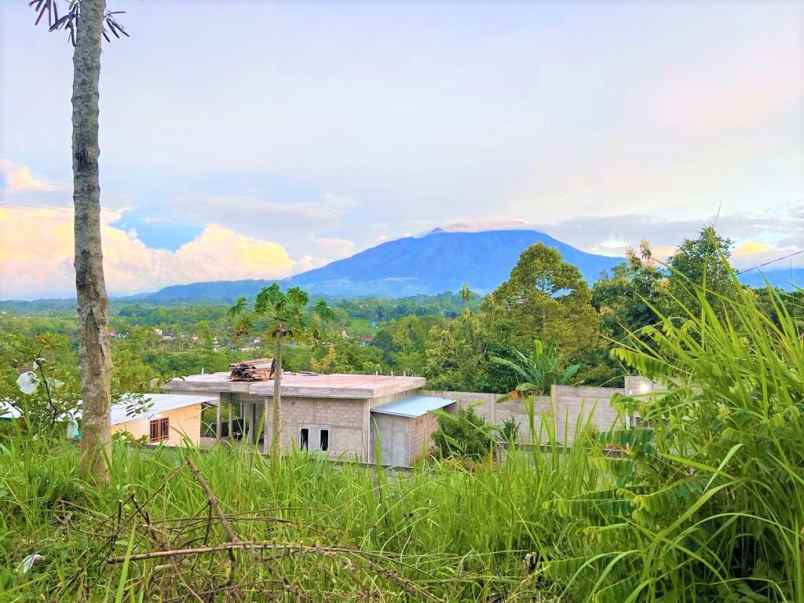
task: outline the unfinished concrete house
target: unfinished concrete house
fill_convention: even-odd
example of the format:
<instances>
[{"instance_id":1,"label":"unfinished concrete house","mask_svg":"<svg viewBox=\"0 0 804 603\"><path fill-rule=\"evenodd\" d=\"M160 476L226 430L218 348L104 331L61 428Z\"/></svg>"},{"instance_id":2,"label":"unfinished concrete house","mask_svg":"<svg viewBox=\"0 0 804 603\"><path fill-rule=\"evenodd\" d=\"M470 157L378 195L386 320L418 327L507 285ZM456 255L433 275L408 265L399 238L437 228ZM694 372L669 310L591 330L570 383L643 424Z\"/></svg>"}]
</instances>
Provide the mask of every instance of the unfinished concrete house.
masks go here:
<instances>
[{"instance_id":1,"label":"unfinished concrete house","mask_svg":"<svg viewBox=\"0 0 804 603\"><path fill-rule=\"evenodd\" d=\"M447 397L420 394L426 380L418 377L346 374L320 374L283 372L281 383L282 407L282 445L285 450L296 448L323 452L332 457L402 466L410 465L430 448L433 432L437 426L432 410L449 407L454 403ZM231 372L194 375L172 380L162 388L170 393L216 395L220 401L216 415L214 435L218 439L242 440L268 448L271 431L270 418L274 384L268 360L251 362L251 366L233 365ZM264 415L267 405L269 422L266 429Z\"/></svg>"}]
</instances>

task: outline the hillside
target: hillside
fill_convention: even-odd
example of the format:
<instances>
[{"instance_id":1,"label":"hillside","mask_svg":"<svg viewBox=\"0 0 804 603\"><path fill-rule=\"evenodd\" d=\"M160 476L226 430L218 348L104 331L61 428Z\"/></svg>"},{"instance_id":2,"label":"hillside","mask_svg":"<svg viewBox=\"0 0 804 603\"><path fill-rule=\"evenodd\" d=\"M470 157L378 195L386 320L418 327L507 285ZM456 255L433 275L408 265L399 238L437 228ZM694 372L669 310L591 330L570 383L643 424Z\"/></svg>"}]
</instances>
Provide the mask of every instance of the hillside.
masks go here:
<instances>
[{"instance_id":1,"label":"hillside","mask_svg":"<svg viewBox=\"0 0 804 603\"><path fill-rule=\"evenodd\" d=\"M298 285L314 294L330 296L374 296L397 297L455 291L466 284L474 291L484 293L492 290L507 278L522 251L534 243L543 243L558 250L566 261L578 267L586 280L591 284L604 272L620 262L620 258L596 255L584 252L535 230L495 230L476 232L448 232L438 229L423 236L403 238L381 244L349 257L281 281L286 286ZM172 286L143 297L151 301L169 301L181 299L232 299L242 295L251 296L273 281L261 280L221 281Z\"/></svg>"}]
</instances>

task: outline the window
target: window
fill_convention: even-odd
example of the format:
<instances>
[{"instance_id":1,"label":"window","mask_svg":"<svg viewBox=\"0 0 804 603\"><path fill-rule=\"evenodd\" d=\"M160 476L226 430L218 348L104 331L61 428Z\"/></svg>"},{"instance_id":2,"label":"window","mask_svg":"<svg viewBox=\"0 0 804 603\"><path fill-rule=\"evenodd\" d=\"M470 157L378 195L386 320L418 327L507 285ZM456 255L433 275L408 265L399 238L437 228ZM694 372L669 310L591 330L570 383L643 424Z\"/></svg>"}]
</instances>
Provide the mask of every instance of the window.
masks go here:
<instances>
[{"instance_id":1,"label":"window","mask_svg":"<svg viewBox=\"0 0 804 603\"><path fill-rule=\"evenodd\" d=\"M330 438L330 427L313 424L299 425L299 446L301 450L318 451L328 451L331 443Z\"/></svg>"},{"instance_id":2,"label":"window","mask_svg":"<svg viewBox=\"0 0 804 603\"><path fill-rule=\"evenodd\" d=\"M149 430L150 442L155 443L167 440L169 436L169 418L161 418L157 419L151 420L149 424Z\"/></svg>"}]
</instances>

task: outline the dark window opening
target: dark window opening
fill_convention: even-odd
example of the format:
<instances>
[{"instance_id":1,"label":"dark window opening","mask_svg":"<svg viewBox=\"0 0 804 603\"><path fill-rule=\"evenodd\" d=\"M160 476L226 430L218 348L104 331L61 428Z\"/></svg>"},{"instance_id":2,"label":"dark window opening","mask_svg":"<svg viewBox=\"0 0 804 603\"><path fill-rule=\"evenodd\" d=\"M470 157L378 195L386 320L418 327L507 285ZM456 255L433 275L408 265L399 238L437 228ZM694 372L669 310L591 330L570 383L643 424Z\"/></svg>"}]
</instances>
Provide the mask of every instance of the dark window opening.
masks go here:
<instances>
[{"instance_id":1,"label":"dark window opening","mask_svg":"<svg viewBox=\"0 0 804 603\"><path fill-rule=\"evenodd\" d=\"M309 430L306 428L302 428L300 435L300 448L303 450L307 450L309 445Z\"/></svg>"},{"instance_id":2,"label":"dark window opening","mask_svg":"<svg viewBox=\"0 0 804 603\"><path fill-rule=\"evenodd\" d=\"M328 429L320 429L320 450L324 451L328 450L329 438L329 433Z\"/></svg>"},{"instance_id":3,"label":"dark window opening","mask_svg":"<svg viewBox=\"0 0 804 603\"><path fill-rule=\"evenodd\" d=\"M169 418L163 418L159 419L150 420L149 427L149 435L150 441L154 443L167 440L169 437Z\"/></svg>"}]
</instances>

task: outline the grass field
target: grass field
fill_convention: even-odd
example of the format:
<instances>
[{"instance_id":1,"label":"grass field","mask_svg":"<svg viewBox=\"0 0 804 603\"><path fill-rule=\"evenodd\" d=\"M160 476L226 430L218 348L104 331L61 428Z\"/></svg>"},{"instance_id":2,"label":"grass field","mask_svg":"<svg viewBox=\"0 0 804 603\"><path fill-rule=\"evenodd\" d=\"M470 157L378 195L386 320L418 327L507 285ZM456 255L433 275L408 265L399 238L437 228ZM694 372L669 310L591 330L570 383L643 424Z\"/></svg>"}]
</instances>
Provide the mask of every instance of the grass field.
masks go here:
<instances>
[{"instance_id":1,"label":"grass field","mask_svg":"<svg viewBox=\"0 0 804 603\"><path fill-rule=\"evenodd\" d=\"M586 437L581 430L574 446L535 451L513 450L500 462L432 461L404 474L331 462L293 453L276 464L244 448L149 450L116 444L111 460L112 482L97 488L79 477L77 449L64 441L19 433L5 436L0 447L0 596L3 601L333 600L356 601L504 601L693 602L804 601L804 344L800 326L780 305L770 318L747 296L728 301L727 312L719 315L703 300L703 312L682 322L668 320L619 355L641 373L666 383L667 392L651 400L622 399L623 406L640 411L645 428ZM623 456L605 456L603 448L620 445Z\"/></svg>"}]
</instances>

